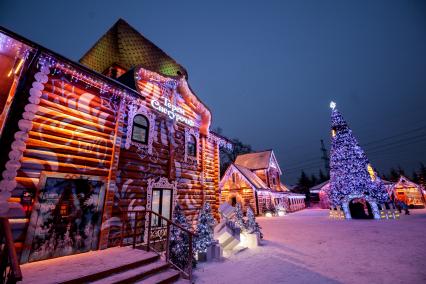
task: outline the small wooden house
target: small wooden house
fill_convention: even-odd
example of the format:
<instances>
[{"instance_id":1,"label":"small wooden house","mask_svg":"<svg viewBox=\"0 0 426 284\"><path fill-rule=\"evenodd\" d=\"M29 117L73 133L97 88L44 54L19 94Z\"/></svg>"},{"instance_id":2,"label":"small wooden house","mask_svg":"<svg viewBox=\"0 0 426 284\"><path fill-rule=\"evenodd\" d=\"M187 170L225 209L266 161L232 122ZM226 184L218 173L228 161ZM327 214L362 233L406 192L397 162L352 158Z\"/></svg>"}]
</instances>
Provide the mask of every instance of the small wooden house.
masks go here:
<instances>
[{"instance_id":1,"label":"small wooden house","mask_svg":"<svg viewBox=\"0 0 426 284\"><path fill-rule=\"evenodd\" d=\"M0 158L0 215L9 217L13 225L16 242L21 254L21 262L33 261L118 245L122 222L132 217L131 210L150 209L167 218L171 218L175 203L180 204L189 221L195 224L198 213L204 202L209 202L217 219L219 202L219 146L228 145L224 140L210 132L211 112L189 87L187 70L125 22L120 19L77 63L0 27L0 145L3 154Z\"/></svg>"},{"instance_id":2,"label":"small wooden house","mask_svg":"<svg viewBox=\"0 0 426 284\"><path fill-rule=\"evenodd\" d=\"M393 194L396 200L400 200L406 203L408 206L416 208L424 208L425 206L424 188L420 185L413 182L404 176L401 175L398 181L390 187L390 194Z\"/></svg>"},{"instance_id":3,"label":"small wooden house","mask_svg":"<svg viewBox=\"0 0 426 284\"><path fill-rule=\"evenodd\" d=\"M250 153L237 156L235 162L229 166L220 182L220 199L221 203L227 202L234 206L239 202L245 212L250 206L257 215L264 213L263 211L272 207L280 207L284 208L288 211L295 211L305 207L304 201L305 195L292 193L282 184L281 179L282 172L274 153L272 150Z\"/></svg>"},{"instance_id":4,"label":"small wooden house","mask_svg":"<svg viewBox=\"0 0 426 284\"><path fill-rule=\"evenodd\" d=\"M329 188L329 180L326 181L321 183L310 188L311 199L317 201L322 209L328 209L330 205L329 206L329 202L328 197L326 192Z\"/></svg>"}]
</instances>

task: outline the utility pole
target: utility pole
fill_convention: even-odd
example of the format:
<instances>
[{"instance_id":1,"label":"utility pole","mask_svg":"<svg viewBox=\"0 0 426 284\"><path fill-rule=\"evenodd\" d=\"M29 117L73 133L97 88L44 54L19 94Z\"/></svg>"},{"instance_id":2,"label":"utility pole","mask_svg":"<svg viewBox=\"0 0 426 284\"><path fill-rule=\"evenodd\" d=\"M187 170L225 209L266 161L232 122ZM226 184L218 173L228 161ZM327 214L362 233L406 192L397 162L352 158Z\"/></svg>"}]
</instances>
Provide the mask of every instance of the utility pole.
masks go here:
<instances>
[{"instance_id":1,"label":"utility pole","mask_svg":"<svg viewBox=\"0 0 426 284\"><path fill-rule=\"evenodd\" d=\"M327 148L326 150L323 139L321 139L321 147L320 149L322 153L322 157L320 158L324 161L324 165L327 172L326 174L328 175L330 171L329 161L329 157L327 152Z\"/></svg>"}]
</instances>

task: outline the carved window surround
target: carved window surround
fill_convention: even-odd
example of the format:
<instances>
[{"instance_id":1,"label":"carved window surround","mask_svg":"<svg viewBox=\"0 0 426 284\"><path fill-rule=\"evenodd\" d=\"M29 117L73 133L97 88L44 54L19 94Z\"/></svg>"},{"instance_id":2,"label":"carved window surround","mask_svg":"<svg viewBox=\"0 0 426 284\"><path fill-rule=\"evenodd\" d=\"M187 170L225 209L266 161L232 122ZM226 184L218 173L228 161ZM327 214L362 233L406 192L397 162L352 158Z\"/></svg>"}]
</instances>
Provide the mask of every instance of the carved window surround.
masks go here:
<instances>
[{"instance_id":1,"label":"carved window surround","mask_svg":"<svg viewBox=\"0 0 426 284\"><path fill-rule=\"evenodd\" d=\"M125 149L129 149L132 144L140 149L144 149L147 150L148 154L152 154L153 143L155 127L155 118L156 118L155 114L151 112L144 106L142 102L136 101L136 105L135 103L129 105L128 118L126 138L125 145ZM132 141L133 122L134 118L137 114L142 114L148 119L149 123L148 139L147 144L140 143L136 141Z\"/></svg>"},{"instance_id":2,"label":"carved window surround","mask_svg":"<svg viewBox=\"0 0 426 284\"><path fill-rule=\"evenodd\" d=\"M156 182L156 178L152 178L148 179L147 197L146 200L147 200L146 207L147 211L152 209L152 195L153 189L171 189L172 191L172 202L171 215L173 219L173 212L176 205L177 199L177 181L173 181L169 182L169 180L165 177L160 177ZM148 232L148 226L150 221L151 221L148 216L146 216L145 225L144 241L147 242Z\"/></svg>"},{"instance_id":3,"label":"carved window surround","mask_svg":"<svg viewBox=\"0 0 426 284\"><path fill-rule=\"evenodd\" d=\"M198 162L200 155L200 134L192 128L185 128L185 147L184 162L187 163L189 162L196 163ZM195 157L188 154L188 142L190 138L190 135L192 135L195 137L196 141L196 155Z\"/></svg>"}]
</instances>

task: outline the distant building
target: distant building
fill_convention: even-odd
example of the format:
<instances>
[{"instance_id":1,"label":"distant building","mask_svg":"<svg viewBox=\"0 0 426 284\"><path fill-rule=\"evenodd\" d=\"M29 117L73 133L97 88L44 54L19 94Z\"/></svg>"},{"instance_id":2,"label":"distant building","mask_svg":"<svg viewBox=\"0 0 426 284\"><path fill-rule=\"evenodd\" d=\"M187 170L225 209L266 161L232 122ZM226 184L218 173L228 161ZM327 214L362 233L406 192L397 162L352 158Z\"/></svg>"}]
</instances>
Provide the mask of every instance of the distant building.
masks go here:
<instances>
[{"instance_id":1,"label":"distant building","mask_svg":"<svg viewBox=\"0 0 426 284\"><path fill-rule=\"evenodd\" d=\"M404 176L401 175L398 181L389 188L390 189L389 193L394 195L395 199L405 202L408 206L424 208L425 206L424 188L420 185L413 182Z\"/></svg>"},{"instance_id":2,"label":"distant building","mask_svg":"<svg viewBox=\"0 0 426 284\"><path fill-rule=\"evenodd\" d=\"M289 212L303 209L305 206L304 200L305 196L301 194L292 193L281 181L282 172L272 149L266 151L256 152L237 156L235 162L229 166L220 182L220 189L221 193L220 200L221 203L227 202L234 206L239 202L245 212L250 206L257 215L262 214L264 208L277 207L283 207Z\"/></svg>"},{"instance_id":3,"label":"distant building","mask_svg":"<svg viewBox=\"0 0 426 284\"><path fill-rule=\"evenodd\" d=\"M320 207L324 209L329 208L329 204L327 195L325 193L325 189L326 191L329 187L329 180L314 186L310 188L311 201L315 202L319 202Z\"/></svg>"}]
</instances>

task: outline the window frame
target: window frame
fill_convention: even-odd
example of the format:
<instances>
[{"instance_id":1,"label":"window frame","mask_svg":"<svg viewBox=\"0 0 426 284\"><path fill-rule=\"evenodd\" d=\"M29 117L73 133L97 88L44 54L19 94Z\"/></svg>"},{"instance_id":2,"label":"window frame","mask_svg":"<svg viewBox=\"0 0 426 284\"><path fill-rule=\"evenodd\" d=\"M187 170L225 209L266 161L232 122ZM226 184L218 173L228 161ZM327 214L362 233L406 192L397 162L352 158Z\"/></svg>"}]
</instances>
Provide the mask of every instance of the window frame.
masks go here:
<instances>
[{"instance_id":1,"label":"window frame","mask_svg":"<svg viewBox=\"0 0 426 284\"><path fill-rule=\"evenodd\" d=\"M141 113L138 113L134 115L133 120L131 131L131 141L134 142L139 143L144 145L148 145L148 142L150 134L150 124L149 120L147 116ZM140 141L136 139L134 139L134 133L135 127L138 127L142 129L145 129L145 141ZM135 119L139 116L142 117L145 119L147 126L137 123L135 123Z\"/></svg>"},{"instance_id":2,"label":"window frame","mask_svg":"<svg viewBox=\"0 0 426 284\"><path fill-rule=\"evenodd\" d=\"M189 158L190 157L197 157L197 139L193 134L189 134L188 136L188 140L186 144L187 149ZM193 146L191 149L190 146ZM191 141L192 140L194 141Z\"/></svg>"},{"instance_id":3,"label":"window frame","mask_svg":"<svg viewBox=\"0 0 426 284\"><path fill-rule=\"evenodd\" d=\"M127 119L127 128L125 146L124 144L125 149L129 150L131 145L132 145L143 151L146 154L153 155L153 140L155 135L154 130L155 132L155 121L156 117L155 114L148 110L146 106L144 106L142 101L137 100L127 106L128 110ZM147 136L146 143L133 139L133 134L134 126L133 128L134 119L137 115L141 115L145 117L147 121L148 125L146 135ZM143 127L138 124L137 128L138 127Z\"/></svg>"}]
</instances>

